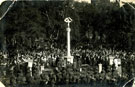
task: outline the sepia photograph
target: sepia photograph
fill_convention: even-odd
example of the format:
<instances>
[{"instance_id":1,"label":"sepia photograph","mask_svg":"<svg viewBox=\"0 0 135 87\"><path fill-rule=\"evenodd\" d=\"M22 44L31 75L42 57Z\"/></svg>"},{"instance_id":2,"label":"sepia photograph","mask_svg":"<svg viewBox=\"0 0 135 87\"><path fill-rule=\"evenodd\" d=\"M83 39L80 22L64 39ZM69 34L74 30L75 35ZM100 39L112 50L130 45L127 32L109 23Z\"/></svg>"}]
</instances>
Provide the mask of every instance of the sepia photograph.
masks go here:
<instances>
[{"instance_id":1,"label":"sepia photograph","mask_svg":"<svg viewBox=\"0 0 135 87\"><path fill-rule=\"evenodd\" d=\"M0 87L135 87L135 0L0 0Z\"/></svg>"}]
</instances>

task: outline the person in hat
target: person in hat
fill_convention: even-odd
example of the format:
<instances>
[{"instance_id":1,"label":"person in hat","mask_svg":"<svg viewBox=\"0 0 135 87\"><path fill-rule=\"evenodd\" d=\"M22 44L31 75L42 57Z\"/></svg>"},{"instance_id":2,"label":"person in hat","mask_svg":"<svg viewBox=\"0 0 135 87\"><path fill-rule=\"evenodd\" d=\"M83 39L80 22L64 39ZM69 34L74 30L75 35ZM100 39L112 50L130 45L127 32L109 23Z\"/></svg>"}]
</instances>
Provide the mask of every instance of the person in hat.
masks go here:
<instances>
[{"instance_id":1,"label":"person in hat","mask_svg":"<svg viewBox=\"0 0 135 87\"><path fill-rule=\"evenodd\" d=\"M26 83L26 79L23 74L22 69L19 74L18 72L17 83L20 84L25 84Z\"/></svg>"},{"instance_id":2,"label":"person in hat","mask_svg":"<svg viewBox=\"0 0 135 87\"><path fill-rule=\"evenodd\" d=\"M40 71L36 71L33 75L35 85L36 84L40 84L41 78L39 72Z\"/></svg>"},{"instance_id":3,"label":"person in hat","mask_svg":"<svg viewBox=\"0 0 135 87\"><path fill-rule=\"evenodd\" d=\"M34 83L34 79L32 75L31 77L31 70L30 72L29 68L27 68L26 81L26 83L31 85L32 84Z\"/></svg>"},{"instance_id":4,"label":"person in hat","mask_svg":"<svg viewBox=\"0 0 135 87\"><path fill-rule=\"evenodd\" d=\"M16 81L16 77L12 72L10 79L10 84L14 87L15 87L17 83Z\"/></svg>"},{"instance_id":5,"label":"person in hat","mask_svg":"<svg viewBox=\"0 0 135 87\"><path fill-rule=\"evenodd\" d=\"M51 73L50 76L51 86L54 87L56 83L56 75L53 73Z\"/></svg>"}]
</instances>

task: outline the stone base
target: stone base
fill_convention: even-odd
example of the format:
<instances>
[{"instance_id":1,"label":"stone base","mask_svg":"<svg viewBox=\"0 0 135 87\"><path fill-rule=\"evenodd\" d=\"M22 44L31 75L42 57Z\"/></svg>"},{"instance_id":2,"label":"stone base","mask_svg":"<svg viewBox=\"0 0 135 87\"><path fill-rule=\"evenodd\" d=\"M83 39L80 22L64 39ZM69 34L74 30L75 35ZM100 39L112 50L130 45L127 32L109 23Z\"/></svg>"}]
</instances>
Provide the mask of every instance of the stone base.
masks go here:
<instances>
[{"instance_id":1,"label":"stone base","mask_svg":"<svg viewBox=\"0 0 135 87\"><path fill-rule=\"evenodd\" d=\"M73 60L75 58L72 56L65 56L65 58L67 61L68 62L72 64L73 64Z\"/></svg>"}]
</instances>

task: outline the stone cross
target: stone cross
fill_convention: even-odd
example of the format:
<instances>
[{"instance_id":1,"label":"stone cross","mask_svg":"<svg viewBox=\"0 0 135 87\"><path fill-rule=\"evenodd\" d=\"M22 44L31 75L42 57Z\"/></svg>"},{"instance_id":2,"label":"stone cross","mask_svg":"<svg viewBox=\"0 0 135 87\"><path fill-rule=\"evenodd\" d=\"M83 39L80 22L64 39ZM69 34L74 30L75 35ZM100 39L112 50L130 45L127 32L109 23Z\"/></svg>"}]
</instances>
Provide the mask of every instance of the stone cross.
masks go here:
<instances>
[{"instance_id":1,"label":"stone cross","mask_svg":"<svg viewBox=\"0 0 135 87\"><path fill-rule=\"evenodd\" d=\"M67 32L67 56L71 56L70 51L70 33L71 29L70 28L70 24L72 21L73 20L69 17L67 17L67 19L66 17L64 21L68 24L67 30L66 28Z\"/></svg>"}]
</instances>

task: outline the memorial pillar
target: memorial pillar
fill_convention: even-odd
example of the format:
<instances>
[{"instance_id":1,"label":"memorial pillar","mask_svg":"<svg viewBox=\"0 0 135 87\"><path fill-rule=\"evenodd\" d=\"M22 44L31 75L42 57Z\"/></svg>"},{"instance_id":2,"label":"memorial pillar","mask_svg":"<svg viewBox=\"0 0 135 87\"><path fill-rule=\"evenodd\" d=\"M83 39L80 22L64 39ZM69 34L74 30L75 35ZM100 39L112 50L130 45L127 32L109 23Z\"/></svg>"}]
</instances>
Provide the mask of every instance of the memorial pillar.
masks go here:
<instances>
[{"instance_id":1,"label":"memorial pillar","mask_svg":"<svg viewBox=\"0 0 135 87\"><path fill-rule=\"evenodd\" d=\"M72 20L69 16L67 19L66 17L64 21L68 24L67 30L66 28L67 34L67 56L66 57L68 62L73 63L73 56L71 56L70 51L70 33L71 29L70 28L70 24L72 21Z\"/></svg>"}]
</instances>

